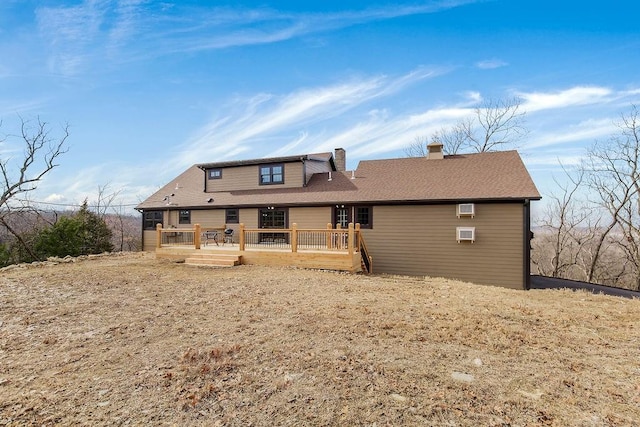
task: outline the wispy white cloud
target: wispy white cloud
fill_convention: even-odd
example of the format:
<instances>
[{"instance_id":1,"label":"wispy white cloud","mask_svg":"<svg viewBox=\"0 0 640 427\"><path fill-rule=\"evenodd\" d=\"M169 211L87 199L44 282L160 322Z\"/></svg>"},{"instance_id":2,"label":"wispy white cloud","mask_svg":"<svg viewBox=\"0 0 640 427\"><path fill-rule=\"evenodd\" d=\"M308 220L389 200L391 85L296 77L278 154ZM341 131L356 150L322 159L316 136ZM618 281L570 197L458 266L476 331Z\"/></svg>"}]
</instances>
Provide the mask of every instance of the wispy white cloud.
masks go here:
<instances>
[{"instance_id":1,"label":"wispy white cloud","mask_svg":"<svg viewBox=\"0 0 640 427\"><path fill-rule=\"evenodd\" d=\"M488 59L476 62L475 66L480 69L494 69L504 67L509 65L507 62L499 59Z\"/></svg>"},{"instance_id":2,"label":"wispy white cloud","mask_svg":"<svg viewBox=\"0 0 640 427\"><path fill-rule=\"evenodd\" d=\"M430 1L421 5L393 5L378 7L370 7L358 10L318 13L295 13L266 8L250 9L204 8L194 9L194 13L179 22L173 21L171 33L173 39L179 42L173 49L204 50L225 48L236 46L271 43L371 22L380 21L413 15L430 14L478 2L478 0L449 0L445 1Z\"/></svg>"},{"instance_id":3,"label":"wispy white cloud","mask_svg":"<svg viewBox=\"0 0 640 427\"><path fill-rule=\"evenodd\" d=\"M75 75L83 69L88 51L100 34L101 28L108 0L88 0L77 6L63 7L44 7L36 9L36 18L40 32L44 40L50 44L51 50L51 55L49 59L49 67L52 72L67 75Z\"/></svg>"},{"instance_id":4,"label":"wispy white cloud","mask_svg":"<svg viewBox=\"0 0 640 427\"><path fill-rule=\"evenodd\" d=\"M528 112L533 112L543 110L555 109L602 103L610 101L613 93L611 89L603 87L591 86L576 86L568 89L550 93L540 92L535 92L527 93L521 92L516 95L523 100L522 109Z\"/></svg>"},{"instance_id":5,"label":"wispy white cloud","mask_svg":"<svg viewBox=\"0 0 640 427\"><path fill-rule=\"evenodd\" d=\"M432 1L416 6L402 6L394 5L328 13L297 13L265 8L246 9L242 7L230 8L149 2L144 0L85 0L76 6L42 7L36 10L37 22L40 35L50 46L49 68L51 72L69 76L76 75L92 67L105 66L105 60L127 62L170 54L274 43L308 35L320 33L370 22L392 19L405 16L434 13L472 3L478 0L462 0Z\"/></svg>"},{"instance_id":6,"label":"wispy white cloud","mask_svg":"<svg viewBox=\"0 0 640 427\"><path fill-rule=\"evenodd\" d=\"M309 135L307 131L302 131L304 132L300 132L299 136L289 143L283 146L277 150L267 155L267 157L276 157L286 155L296 151L307 139Z\"/></svg>"},{"instance_id":7,"label":"wispy white cloud","mask_svg":"<svg viewBox=\"0 0 640 427\"><path fill-rule=\"evenodd\" d=\"M303 141L307 147L314 145L318 147L333 143L338 143L336 137L327 136L323 144L318 141L324 123L333 128L339 123L351 121L349 112L357 110L356 117L365 116L370 123L357 125L358 130L351 130L352 144L363 139L354 139L376 123L380 123L380 117L370 117L370 105L375 101L400 93L412 84L439 75L440 71L421 68L396 78L391 78L384 76L376 76L323 87L302 89L285 96L276 96L264 94L256 96L246 101L239 101L234 108L227 109L231 114L221 118L216 118L196 132L194 136L182 147L179 164L184 165L196 163L203 158L230 158L248 150L250 146L260 146L260 142L276 136L282 140L291 140L293 135L304 135L303 139L297 138L291 143L285 145L292 149L300 147ZM314 129L313 137L310 136L310 129ZM284 153L284 148L276 151ZM239 107L242 111L235 111Z\"/></svg>"},{"instance_id":8,"label":"wispy white cloud","mask_svg":"<svg viewBox=\"0 0 640 427\"><path fill-rule=\"evenodd\" d=\"M0 100L0 117L4 117L29 113L36 111L37 112L47 102L43 99L33 99L29 100L27 99L16 101L6 100Z\"/></svg>"},{"instance_id":9,"label":"wispy white cloud","mask_svg":"<svg viewBox=\"0 0 640 427\"><path fill-rule=\"evenodd\" d=\"M431 77L433 73L413 71L398 77L376 76L330 85L298 90L285 95L259 94L247 99L237 99L220 109L224 114L194 132L192 137L156 162L150 160L135 168L128 165L102 165L78 171L71 177L60 179L48 194L64 195L65 201L76 202L96 196L97 183L104 185L104 176L117 176L119 181L111 183L116 188L125 188L130 202L138 202L158 189L149 185L149 175L164 183L194 163L246 158L254 158L330 151L337 147L346 148L349 161L403 155L402 150L419 136L427 136L472 114L475 106L483 97L481 93L467 92L464 102L453 102L443 105L415 105L401 109L391 101L394 96L401 97L416 84ZM558 170L560 162L565 165L577 164L583 156L585 144L612 134L615 130L613 123L618 111L614 111L622 99L632 99L636 90L617 91L610 89L593 92L592 97L582 96L580 102L561 101L568 95L584 93L571 88L553 92L535 92L539 99L561 99L550 102L541 102L528 119L541 130L548 124L548 131L537 131L534 138L525 142L520 149L523 159L534 175ZM586 99L590 100L590 109L584 110ZM176 160L168 167L167 156ZM77 176L83 176L82 184L78 182ZM67 189L61 193L59 184ZM604 108L608 113L603 119Z\"/></svg>"},{"instance_id":10,"label":"wispy white cloud","mask_svg":"<svg viewBox=\"0 0 640 427\"><path fill-rule=\"evenodd\" d=\"M145 30L138 25L145 20L144 6L147 0L120 0L115 7L113 23L108 30L108 39L106 48L111 57L118 56L122 48L133 39L137 37L139 32Z\"/></svg>"},{"instance_id":11,"label":"wispy white cloud","mask_svg":"<svg viewBox=\"0 0 640 427\"><path fill-rule=\"evenodd\" d=\"M614 118L600 118L598 119L590 119L581 121L575 125L570 122L566 124L564 128L557 128L552 132L540 132L536 133L535 138L528 141L526 145L526 150L535 150L546 147L557 145L564 145L577 142L582 143L591 141L611 135L615 131Z\"/></svg>"}]
</instances>

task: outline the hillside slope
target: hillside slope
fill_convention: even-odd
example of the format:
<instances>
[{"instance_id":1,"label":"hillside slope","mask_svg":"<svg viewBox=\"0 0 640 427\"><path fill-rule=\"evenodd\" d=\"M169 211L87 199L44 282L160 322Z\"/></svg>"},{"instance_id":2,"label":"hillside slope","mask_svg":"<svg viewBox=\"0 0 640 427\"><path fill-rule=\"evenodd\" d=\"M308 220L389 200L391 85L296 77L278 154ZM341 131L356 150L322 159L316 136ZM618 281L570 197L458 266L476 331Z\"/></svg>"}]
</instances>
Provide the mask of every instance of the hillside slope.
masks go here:
<instances>
[{"instance_id":1,"label":"hillside slope","mask_svg":"<svg viewBox=\"0 0 640 427\"><path fill-rule=\"evenodd\" d=\"M237 425L580 425L599 426L636 424L640 418L640 363L638 358L640 301L569 291L519 291L468 284L441 279L353 275L329 272L244 266L227 269L198 268L156 260L147 254L101 257L79 262L0 272L0 425L106 424Z\"/></svg>"}]
</instances>

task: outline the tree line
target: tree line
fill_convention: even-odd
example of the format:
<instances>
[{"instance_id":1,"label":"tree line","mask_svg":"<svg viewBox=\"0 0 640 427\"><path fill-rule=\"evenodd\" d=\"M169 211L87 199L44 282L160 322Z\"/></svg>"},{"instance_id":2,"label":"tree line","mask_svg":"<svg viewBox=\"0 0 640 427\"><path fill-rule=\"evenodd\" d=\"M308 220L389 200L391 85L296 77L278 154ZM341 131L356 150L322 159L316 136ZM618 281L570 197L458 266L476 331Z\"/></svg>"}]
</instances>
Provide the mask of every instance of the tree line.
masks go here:
<instances>
[{"instance_id":1,"label":"tree line","mask_svg":"<svg viewBox=\"0 0 640 427\"><path fill-rule=\"evenodd\" d=\"M91 211L86 199L77 211L58 212L38 209L28 198L29 193L35 190L39 182L58 165L59 158L67 152L67 140L69 136L69 125L63 126L55 137L50 125L39 118L35 120L25 120L20 117L19 131L14 134L0 135L0 144L23 146L24 150L19 158L4 156L0 160L0 177L2 184L0 199L0 266L24 262L40 261L53 256L59 257L101 253L116 250L139 250L139 233L135 226L131 227L131 218L112 206L116 193L106 195L106 187L99 188L97 207ZM107 209L112 209L114 213L108 214Z\"/></svg>"},{"instance_id":2,"label":"tree line","mask_svg":"<svg viewBox=\"0 0 640 427\"><path fill-rule=\"evenodd\" d=\"M533 242L532 267L541 275L585 281L633 289L640 289L640 112L636 106L632 106L616 123L617 131L609 139L595 142L587 151L577 167L565 170L565 180L557 183L557 192L548 196L550 200L538 221L539 232Z\"/></svg>"}]
</instances>

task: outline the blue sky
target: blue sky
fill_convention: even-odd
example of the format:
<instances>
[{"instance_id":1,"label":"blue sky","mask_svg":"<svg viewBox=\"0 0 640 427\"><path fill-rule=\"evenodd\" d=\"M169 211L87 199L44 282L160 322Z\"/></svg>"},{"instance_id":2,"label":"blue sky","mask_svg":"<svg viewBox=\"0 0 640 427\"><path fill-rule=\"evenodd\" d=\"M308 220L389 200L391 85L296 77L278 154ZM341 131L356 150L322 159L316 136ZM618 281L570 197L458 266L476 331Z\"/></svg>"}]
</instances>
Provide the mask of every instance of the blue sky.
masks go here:
<instances>
[{"instance_id":1,"label":"blue sky","mask_svg":"<svg viewBox=\"0 0 640 427\"><path fill-rule=\"evenodd\" d=\"M356 168L358 160L404 156L405 146L465 117L485 100L519 97L526 114L527 137L517 147L542 194L554 191L552 176L561 176L559 164L574 165L589 145L616 132L613 123L634 104L640 104L640 33L637 17L640 7L631 1L592 2L572 1L457 0L439 1L341 1L254 2L119 0L1 0L0 13L0 136L13 133L20 118L46 120L56 132L65 122L70 124L69 152L60 158L60 166L43 181L31 199L63 205L95 200L100 185L120 192L119 203L137 204L193 163L328 151L340 146L347 150L348 169ZM11 138L0 146L3 159L22 154Z\"/></svg>"}]
</instances>

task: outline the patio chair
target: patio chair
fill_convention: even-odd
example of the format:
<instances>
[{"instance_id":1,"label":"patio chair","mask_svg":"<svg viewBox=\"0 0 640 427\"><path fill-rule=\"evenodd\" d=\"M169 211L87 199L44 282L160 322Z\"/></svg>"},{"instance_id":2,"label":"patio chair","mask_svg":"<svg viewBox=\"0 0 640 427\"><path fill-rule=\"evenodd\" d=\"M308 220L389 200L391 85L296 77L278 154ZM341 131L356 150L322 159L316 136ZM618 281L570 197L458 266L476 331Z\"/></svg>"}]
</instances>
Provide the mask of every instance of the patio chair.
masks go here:
<instances>
[{"instance_id":1,"label":"patio chair","mask_svg":"<svg viewBox=\"0 0 640 427\"><path fill-rule=\"evenodd\" d=\"M228 243L232 244L233 242L234 229L228 228L224 230L224 234L223 243Z\"/></svg>"}]
</instances>

